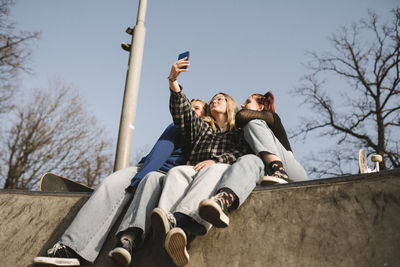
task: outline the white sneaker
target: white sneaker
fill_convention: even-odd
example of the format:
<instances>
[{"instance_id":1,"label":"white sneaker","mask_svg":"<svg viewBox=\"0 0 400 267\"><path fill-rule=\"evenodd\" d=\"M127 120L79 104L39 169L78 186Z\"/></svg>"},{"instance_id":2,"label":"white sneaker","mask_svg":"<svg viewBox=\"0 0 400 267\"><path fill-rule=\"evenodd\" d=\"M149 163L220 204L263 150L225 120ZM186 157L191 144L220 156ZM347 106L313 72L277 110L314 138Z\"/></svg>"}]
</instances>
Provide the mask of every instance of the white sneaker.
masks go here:
<instances>
[{"instance_id":1,"label":"white sneaker","mask_svg":"<svg viewBox=\"0 0 400 267\"><path fill-rule=\"evenodd\" d=\"M39 266L80 266L80 262L78 258L76 257L76 253L71 249L64 245L59 243L56 243L52 248L47 251L47 257L35 257L33 261L34 265Z\"/></svg>"},{"instance_id":2,"label":"white sneaker","mask_svg":"<svg viewBox=\"0 0 400 267\"><path fill-rule=\"evenodd\" d=\"M263 186L267 186L281 184L287 184L288 182L288 181L282 178L275 176L271 175L273 176L263 176L260 180L260 184Z\"/></svg>"},{"instance_id":3,"label":"white sneaker","mask_svg":"<svg viewBox=\"0 0 400 267\"><path fill-rule=\"evenodd\" d=\"M229 224L229 217L224 213L228 212L224 209L224 200L220 193L213 197L209 199L202 200L199 205L198 212L200 217L204 220L212 224L214 227L219 228L226 228Z\"/></svg>"},{"instance_id":4,"label":"white sneaker","mask_svg":"<svg viewBox=\"0 0 400 267\"><path fill-rule=\"evenodd\" d=\"M164 245L166 235L170 230L171 229L176 226L176 221L174 217L171 213L167 213L163 210L160 208L154 208L151 214L151 225L153 229L153 238L154 242L160 246Z\"/></svg>"},{"instance_id":5,"label":"white sneaker","mask_svg":"<svg viewBox=\"0 0 400 267\"><path fill-rule=\"evenodd\" d=\"M177 267L178 266L183 266L189 263L189 255L186 248L187 242L186 234L185 233L181 228L177 227L176 227L172 229L168 232L168 233L165 240L165 248L167 252Z\"/></svg>"}]
</instances>

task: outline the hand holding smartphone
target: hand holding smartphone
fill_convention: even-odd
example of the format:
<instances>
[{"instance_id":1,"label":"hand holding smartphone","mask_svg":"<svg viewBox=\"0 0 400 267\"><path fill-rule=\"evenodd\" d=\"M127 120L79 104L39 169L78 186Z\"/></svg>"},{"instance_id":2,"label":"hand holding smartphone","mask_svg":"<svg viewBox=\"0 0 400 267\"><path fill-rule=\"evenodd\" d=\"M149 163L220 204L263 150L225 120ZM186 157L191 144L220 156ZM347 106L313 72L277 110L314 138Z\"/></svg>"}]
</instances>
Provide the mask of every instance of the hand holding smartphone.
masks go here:
<instances>
[{"instance_id":1,"label":"hand holding smartphone","mask_svg":"<svg viewBox=\"0 0 400 267\"><path fill-rule=\"evenodd\" d=\"M169 74L168 78L170 85L170 89L175 92L177 92L181 91L180 87L177 82L176 83L177 78L181 72L186 72L188 67L189 66L182 66L181 68L181 65L188 65L188 63L178 62L180 63L176 62L172 65L170 75ZM190 52L188 51L185 52L178 55L178 61L184 58L188 61Z\"/></svg>"},{"instance_id":2,"label":"hand holding smartphone","mask_svg":"<svg viewBox=\"0 0 400 267\"><path fill-rule=\"evenodd\" d=\"M185 51L187 52L184 52L180 54L179 53L178 60L182 59L186 57L188 59L185 59L189 61L190 52L189 51ZM180 69L187 69L187 66L185 66Z\"/></svg>"}]
</instances>

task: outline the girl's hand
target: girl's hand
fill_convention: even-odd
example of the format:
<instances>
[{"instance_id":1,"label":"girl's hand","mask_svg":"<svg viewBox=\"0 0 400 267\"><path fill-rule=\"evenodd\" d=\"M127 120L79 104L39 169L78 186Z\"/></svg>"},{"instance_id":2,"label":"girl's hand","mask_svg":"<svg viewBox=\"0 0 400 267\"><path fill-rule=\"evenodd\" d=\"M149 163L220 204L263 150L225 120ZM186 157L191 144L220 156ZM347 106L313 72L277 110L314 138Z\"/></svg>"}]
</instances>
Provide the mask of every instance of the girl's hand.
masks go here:
<instances>
[{"instance_id":1,"label":"girl's hand","mask_svg":"<svg viewBox=\"0 0 400 267\"><path fill-rule=\"evenodd\" d=\"M184 69L181 67L186 67L190 66L190 64L186 57L182 59L178 61L177 61L172 65L170 73L168 77L169 83L170 83L170 87L173 91L178 92L180 91L180 88L178 82L176 81L180 73L188 71L188 68Z\"/></svg>"},{"instance_id":2,"label":"girl's hand","mask_svg":"<svg viewBox=\"0 0 400 267\"><path fill-rule=\"evenodd\" d=\"M195 165L194 168L195 171L198 171L205 167L215 164L217 163L213 160L206 160L204 161L203 161Z\"/></svg>"}]
</instances>

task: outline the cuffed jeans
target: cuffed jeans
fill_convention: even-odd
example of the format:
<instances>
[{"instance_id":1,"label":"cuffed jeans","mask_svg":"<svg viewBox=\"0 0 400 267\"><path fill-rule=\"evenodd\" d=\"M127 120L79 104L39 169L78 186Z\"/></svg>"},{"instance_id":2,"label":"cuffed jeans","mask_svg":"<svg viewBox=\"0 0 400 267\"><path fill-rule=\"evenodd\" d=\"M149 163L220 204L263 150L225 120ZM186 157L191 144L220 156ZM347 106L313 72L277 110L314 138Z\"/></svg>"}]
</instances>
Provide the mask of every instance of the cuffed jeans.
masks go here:
<instances>
[{"instance_id":1,"label":"cuffed jeans","mask_svg":"<svg viewBox=\"0 0 400 267\"><path fill-rule=\"evenodd\" d=\"M93 263L97 257L111 229L127 204L132 200L117 232L118 233L132 227L136 227L143 230L142 241L148 231L150 226L150 216L151 212L157 205L161 191L165 174L157 172L152 172L146 175L140 183L133 198L131 194L124 191L130 184L132 179L138 171L138 167L130 167L125 169L118 171L107 177L99 186L78 213L71 224L62 236L60 242L74 250L79 255L86 260Z\"/></svg>"},{"instance_id":2,"label":"cuffed jeans","mask_svg":"<svg viewBox=\"0 0 400 267\"><path fill-rule=\"evenodd\" d=\"M200 218L198 214L198 206L201 200L208 198L215 194L217 185L226 169L231 165L223 163L217 163L204 168L196 172L192 166L178 166L173 168L169 171L165 180L164 187L160 198L159 207L166 212L179 212L191 217L197 222L205 227L208 231L212 226L207 222Z\"/></svg>"}]
</instances>

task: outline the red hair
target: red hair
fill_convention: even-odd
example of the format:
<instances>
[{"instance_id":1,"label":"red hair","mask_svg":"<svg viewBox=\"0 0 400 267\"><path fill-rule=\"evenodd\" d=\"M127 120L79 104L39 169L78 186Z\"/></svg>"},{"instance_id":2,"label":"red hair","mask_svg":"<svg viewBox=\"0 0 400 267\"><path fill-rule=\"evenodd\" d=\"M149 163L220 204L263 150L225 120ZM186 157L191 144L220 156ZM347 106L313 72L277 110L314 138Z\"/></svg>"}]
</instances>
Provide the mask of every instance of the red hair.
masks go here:
<instances>
[{"instance_id":1,"label":"red hair","mask_svg":"<svg viewBox=\"0 0 400 267\"><path fill-rule=\"evenodd\" d=\"M263 105L264 105L264 109L263 110L275 112L274 101L274 96L271 91L268 91L266 94L262 95L257 93L252 95L258 104Z\"/></svg>"}]
</instances>

